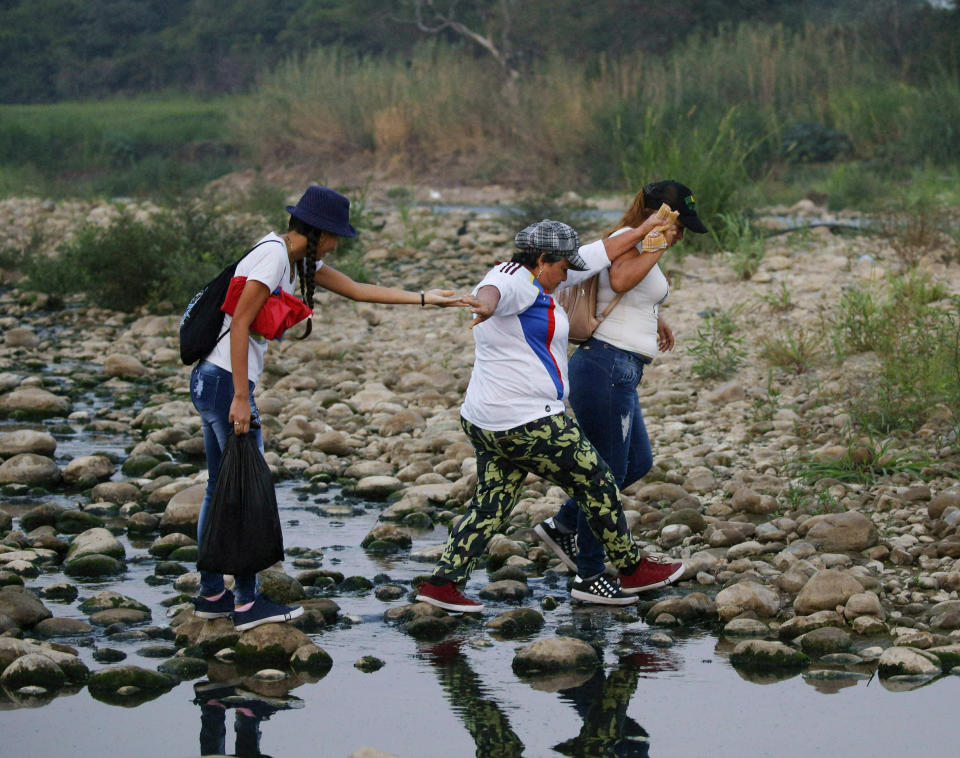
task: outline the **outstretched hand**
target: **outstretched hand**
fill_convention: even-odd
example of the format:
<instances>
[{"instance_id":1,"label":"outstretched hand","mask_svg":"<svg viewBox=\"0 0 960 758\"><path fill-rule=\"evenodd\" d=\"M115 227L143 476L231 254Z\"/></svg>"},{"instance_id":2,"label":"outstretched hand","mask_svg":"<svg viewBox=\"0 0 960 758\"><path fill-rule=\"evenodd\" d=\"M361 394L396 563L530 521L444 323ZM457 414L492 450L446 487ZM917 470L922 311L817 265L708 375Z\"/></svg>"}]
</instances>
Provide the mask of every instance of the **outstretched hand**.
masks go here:
<instances>
[{"instance_id":1,"label":"outstretched hand","mask_svg":"<svg viewBox=\"0 0 960 758\"><path fill-rule=\"evenodd\" d=\"M441 307L470 307L475 299L470 296L460 296L456 295L454 290L448 290L432 289L424 293L425 304L430 305L435 305Z\"/></svg>"}]
</instances>

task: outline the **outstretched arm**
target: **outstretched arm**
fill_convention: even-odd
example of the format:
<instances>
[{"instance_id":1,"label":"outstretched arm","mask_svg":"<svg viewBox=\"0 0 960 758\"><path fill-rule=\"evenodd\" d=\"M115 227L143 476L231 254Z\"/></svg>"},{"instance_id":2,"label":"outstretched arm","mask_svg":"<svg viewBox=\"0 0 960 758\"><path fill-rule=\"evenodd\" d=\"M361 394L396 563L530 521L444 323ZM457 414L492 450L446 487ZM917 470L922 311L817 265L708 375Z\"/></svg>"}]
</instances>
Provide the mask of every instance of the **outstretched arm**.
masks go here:
<instances>
[{"instance_id":1,"label":"outstretched arm","mask_svg":"<svg viewBox=\"0 0 960 758\"><path fill-rule=\"evenodd\" d=\"M411 291L365 283L356 282L348 276L325 264L315 272L315 283L319 286L355 301L386 304L433 305L444 307L470 305L461 298L456 296L453 291L431 290L424 292L422 296L420 291Z\"/></svg>"}]
</instances>

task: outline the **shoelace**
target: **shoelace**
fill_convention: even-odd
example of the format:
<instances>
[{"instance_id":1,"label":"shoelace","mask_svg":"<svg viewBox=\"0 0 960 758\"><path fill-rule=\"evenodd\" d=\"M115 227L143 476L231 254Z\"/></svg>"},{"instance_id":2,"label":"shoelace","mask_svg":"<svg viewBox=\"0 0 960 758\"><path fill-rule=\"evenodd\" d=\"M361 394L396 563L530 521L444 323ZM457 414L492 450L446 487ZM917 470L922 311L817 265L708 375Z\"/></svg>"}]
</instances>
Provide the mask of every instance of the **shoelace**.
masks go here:
<instances>
[{"instance_id":1,"label":"shoelace","mask_svg":"<svg viewBox=\"0 0 960 758\"><path fill-rule=\"evenodd\" d=\"M659 564L670 564L674 562L672 559L667 556L661 556L647 555L646 558L649 562Z\"/></svg>"}]
</instances>

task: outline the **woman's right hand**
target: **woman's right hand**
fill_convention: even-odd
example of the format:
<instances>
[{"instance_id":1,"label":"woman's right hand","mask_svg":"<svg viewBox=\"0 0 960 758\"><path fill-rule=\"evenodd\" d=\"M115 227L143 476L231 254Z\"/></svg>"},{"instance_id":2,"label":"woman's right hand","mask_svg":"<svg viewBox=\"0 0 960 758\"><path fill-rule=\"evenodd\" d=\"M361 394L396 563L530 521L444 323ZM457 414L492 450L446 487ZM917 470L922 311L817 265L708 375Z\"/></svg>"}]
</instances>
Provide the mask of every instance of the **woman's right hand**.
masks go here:
<instances>
[{"instance_id":1,"label":"woman's right hand","mask_svg":"<svg viewBox=\"0 0 960 758\"><path fill-rule=\"evenodd\" d=\"M235 394L231 404L228 418L233 426L233 430L235 434L246 434L250 430L251 410L249 399Z\"/></svg>"},{"instance_id":2,"label":"woman's right hand","mask_svg":"<svg viewBox=\"0 0 960 758\"><path fill-rule=\"evenodd\" d=\"M645 237L662 223L662 221L655 212L649 216L637 227L638 231L641 235L641 238Z\"/></svg>"}]
</instances>

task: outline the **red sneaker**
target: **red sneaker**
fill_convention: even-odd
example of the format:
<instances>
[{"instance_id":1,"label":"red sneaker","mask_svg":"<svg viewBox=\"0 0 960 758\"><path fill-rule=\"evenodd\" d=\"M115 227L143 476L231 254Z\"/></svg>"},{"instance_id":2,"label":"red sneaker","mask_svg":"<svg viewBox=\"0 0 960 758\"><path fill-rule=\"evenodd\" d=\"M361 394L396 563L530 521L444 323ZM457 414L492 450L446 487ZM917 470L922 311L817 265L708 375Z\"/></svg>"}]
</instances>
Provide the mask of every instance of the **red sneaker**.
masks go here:
<instances>
[{"instance_id":1,"label":"red sneaker","mask_svg":"<svg viewBox=\"0 0 960 758\"><path fill-rule=\"evenodd\" d=\"M433 584L429 581L423 581L419 587L416 599L446 610L467 613L476 613L484 610L483 604L470 599L461 593L457 586L452 582L447 582L440 586Z\"/></svg>"},{"instance_id":2,"label":"red sneaker","mask_svg":"<svg viewBox=\"0 0 960 758\"><path fill-rule=\"evenodd\" d=\"M646 556L630 573L621 572L619 576L622 591L631 594L664 587L673 583L682 575L684 568L682 562L673 562L663 558Z\"/></svg>"}]
</instances>

